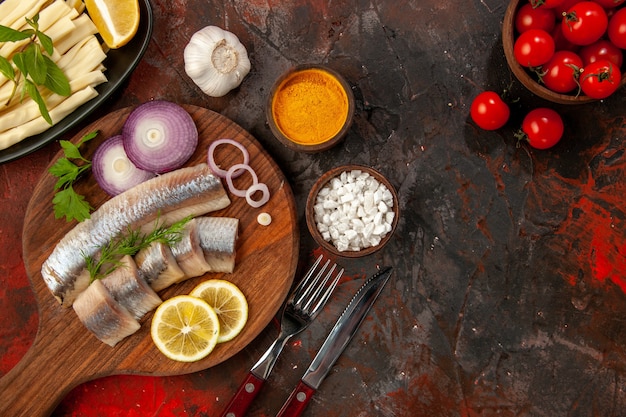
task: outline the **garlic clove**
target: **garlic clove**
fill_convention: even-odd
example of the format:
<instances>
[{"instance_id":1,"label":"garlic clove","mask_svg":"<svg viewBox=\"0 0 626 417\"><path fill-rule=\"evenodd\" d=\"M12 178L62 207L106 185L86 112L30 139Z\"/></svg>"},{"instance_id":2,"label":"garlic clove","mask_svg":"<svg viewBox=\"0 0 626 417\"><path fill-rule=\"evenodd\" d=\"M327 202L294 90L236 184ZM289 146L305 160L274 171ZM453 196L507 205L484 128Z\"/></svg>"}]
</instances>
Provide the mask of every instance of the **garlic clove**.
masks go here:
<instances>
[{"instance_id":1,"label":"garlic clove","mask_svg":"<svg viewBox=\"0 0 626 417\"><path fill-rule=\"evenodd\" d=\"M239 40L237 36L216 26L207 26L194 34L185 48L184 53L185 71L195 84L206 94L213 97L222 97L235 88L239 86L252 67L246 50Z\"/></svg>"}]
</instances>

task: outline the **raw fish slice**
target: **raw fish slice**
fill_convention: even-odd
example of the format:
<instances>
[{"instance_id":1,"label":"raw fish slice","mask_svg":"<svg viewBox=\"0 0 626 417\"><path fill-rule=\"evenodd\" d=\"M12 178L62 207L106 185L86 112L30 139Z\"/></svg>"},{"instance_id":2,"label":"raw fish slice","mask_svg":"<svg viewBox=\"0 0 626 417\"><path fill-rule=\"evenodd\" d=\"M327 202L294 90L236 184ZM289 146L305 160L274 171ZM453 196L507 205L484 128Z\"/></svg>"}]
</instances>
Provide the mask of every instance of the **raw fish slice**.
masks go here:
<instances>
[{"instance_id":1,"label":"raw fish slice","mask_svg":"<svg viewBox=\"0 0 626 417\"><path fill-rule=\"evenodd\" d=\"M210 266L206 261L200 244L197 229L197 219L191 219L185 226L181 234L181 239L170 247L176 262L185 275L185 279L200 276L210 270Z\"/></svg>"},{"instance_id":2,"label":"raw fish slice","mask_svg":"<svg viewBox=\"0 0 626 417\"><path fill-rule=\"evenodd\" d=\"M118 302L123 306L138 320L162 303L161 299L156 293L139 274L136 264L131 256L127 255L120 260L121 264L111 273L101 280L104 285L114 298Z\"/></svg>"},{"instance_id":3,"label":"raw fish slice","mask_svg":"<svg viewBox=\"0 0 626 417\"><path fill-rule=\"evenodd\" d=\"M96 280L84 291L79 295L73 304L73 308L81 321L89 331L90 331L101 341L111 346L115 346L119 341L139 330L140 326L139 322L135 319L129 311L115 300L100 280Z\"/></svg>"},{"instance_id":4,"label":"raw fish slice","mask_svg":"<svg viewBox=\"0 0 626 417\"><path fill-rule=\"evenodd\" d=\"M190 215L196 216L229 206L230 201L219 178L213 175L205 163L167 173L146 181L108 200L86 220L78 224L61 239L47 260L43 263L41 271L44 281L54 296L65 306L71 305L77 295L89 285L89 275L84 273L85 265L85 257L93 256L105 245L129 229L137 229L145 225L147 229L152 230L154 222L167 226Z\"/></svg>"},{"instance_id":5,"label":"raw fish slice","mask_svg":"<svg viewBox=\"0 0 626 417\"><path fill-rule=\"evenodd\" d=\"M152 288L155 291L159 291L168 287L184 279L184 273L177 263L168 245L162 242L153 242L150 246L139 251L135 256L135 260L140 274Z\"/></svg>"},{"instance_id":6,"label":"raw fish slice","mask_svg":"<svg viewBox=\"0 0 626 417\"><path fill-rule=\"evenodd\" d=\"M196 220L200 245L203 251L206 262L208 263L212 272L219 272L232 273L235 267L236 255L236 246L238 235L239 220L235 218L219 217L198 217Z\"/></svg>"}]
</instances>

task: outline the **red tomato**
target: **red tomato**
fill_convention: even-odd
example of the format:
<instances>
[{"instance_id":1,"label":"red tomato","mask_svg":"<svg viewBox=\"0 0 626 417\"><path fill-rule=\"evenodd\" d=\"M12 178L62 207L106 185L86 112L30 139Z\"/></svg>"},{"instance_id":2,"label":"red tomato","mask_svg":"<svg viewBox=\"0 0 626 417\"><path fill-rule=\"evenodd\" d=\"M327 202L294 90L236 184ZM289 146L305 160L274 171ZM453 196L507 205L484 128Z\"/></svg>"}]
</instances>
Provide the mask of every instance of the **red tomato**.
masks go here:
<instances>
[{"instance_id":1,"label":"red tomato","mask_svg":"<svg viewBox=\"0 0 626 417\"><path fill-rule=\"evenodd\" d=\"M542 73L541 80L548 89L560 93L567 93L572 91L578 87L578 75L580 70L583 66L583 61L576 53L569 51L557 51L549 62L542 66Z\"/></svg>"},{"instance_id":2,"label":"red tomato","mask_svg":"<svg viewBox=\"0 0 626 417\"><path fill-rule=\"evenodd\" d=\"M626 0L593 0L602 6L607 9L614 8L620 5L626 1Z\"/></svg>"},{"instance_id":3,"label":"red tomato","mask_svg":"<svg viewBox=\"0 0 626 417\"><path fill-rule=\"evenodd\" d=\"M623 60L623 55L622 50L609 41L602 39L590 45L582 47L579 52L585 66L599 60L608 60L614 63L619 68L621 68Z\"/></svg>"},{"instance_id":4,"label":"red tomato","mask_svg":"<svg viewBox=\"0 0 626 417\"><path fill-rule=\"evenodd\" d=\"M626 49L626 8L622 8L617 11L614 14L611 18L608 25L608 36L610 40L613 44L619 48Z\"/></svg>"},{"instance_id":5,"label":"red tomato","mask_svg":"<svg viewBox=\"0 0 626 417\"><path fill-rule=\"evenodd\" d=\"M556 18L553 9L539 7L534 9L531 4L528 3L521 6L516 13L515 18L515 27L518 33L522 33L530 29L540 29L550 33L556 25Z\"/></svg>"},{"instance_id":6,"label":"red tomato","mask_svg":"<svg viewBox=\"0 0 626 417\"><path fill-rule=\"evenodd\" d=\"M548 8L554 8L559 6L566 0L529 0L529 3L535 8L541 7Z\"/></svg>"},{"instance_id":7,"label":"red tomato","mask_svg":"<svg viewBox=\"0 0 626 417\"><path fill-rule=\"evenodd\" d=\"M576 45L567 40L564 35L560 24L556 25L552 32L552 36L554 40L555 44L555 50L568 50L576 52L580 49L580 45Z\"/></svg>"},{"instance_id":8,"label":"red tomato","mask_svg":"<svg viewBox=\"0 0 626 417\"><path fill-rule=\"evenodd\" d=\"M486 91L479 94L473 101L470 108L470 114L475 123L481 128L487 130L496 130L504 126L508 120L510 115L510 111L509 107L498 94L492 91Z\"/></svg>"},{"instance_id":9,"label":"red tomato","mask_svg":"<svg viewBox=\"0 0 626 417\"><path fill-rule=\"evenodd\" d=\"M608 18L604 8L594 1L582 1L571 7L561 22L562 31L566 39L575 44L580 45L588 45L600 39L606 31L608 26Z\"/></svg>"},{"instance_id":10,"label":"red tomato","mask_svg":"<svg viewBox=\"0 0 626 417\"><path fill-rule=\"evenodd\" d=\"M621 73L619 68L611 62L606 60L601 60L590 64L584 67L583 72L580 77L580 82L581 88L584 94L592 98L601 99L608 97L619 88L621 79Z\"/></svg>"},{"instance_id":11,"label":"red tomato","mask_svg":"<svg viewBox=\"0 0 626 417\"><path fill-rule=\"evenodd\" d=\"M558 143L562 136L564 131L564 124L559 114L554 110L547 108L538 108L529 112L522 121L522 131L524 134L524 139L533 147L537 149L547 149Z\"/></svg>"},{"instance_id":12,"label":"red tomato","mask_svg":"<svg viewBox=\"0 0 626 417\"><path fill-rule=\"evenodd\" d=\"M519 35L514 44L514 55L517 61L521 66L528 67L537 67L546 63L553 55L555 51L555 45L552 36L548 33L539 29L531 29Z\"/></svg>"}]
</instances>

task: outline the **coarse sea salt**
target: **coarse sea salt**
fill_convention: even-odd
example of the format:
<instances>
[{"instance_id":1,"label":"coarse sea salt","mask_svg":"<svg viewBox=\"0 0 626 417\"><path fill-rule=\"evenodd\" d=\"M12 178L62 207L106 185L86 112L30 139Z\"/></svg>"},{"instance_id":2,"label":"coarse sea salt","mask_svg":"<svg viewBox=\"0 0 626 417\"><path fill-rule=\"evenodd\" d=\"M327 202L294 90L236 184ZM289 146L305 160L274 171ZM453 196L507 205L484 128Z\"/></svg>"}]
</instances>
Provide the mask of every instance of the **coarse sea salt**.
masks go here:
<instances>
[{"instance_id":1,"label":"coarse sea salt","mask_svg":"<svg viewBox=\"0 0 626 417\"><path fill-rule=\"evenodd\" d=\"M314 218L317 228L324 240L330 242L340 251L357 251L378 245L391 230L395 214L393 210L394 200L393 195L387 187L370 174L361 170L352 170L343 172L338 176L330 180L318 193L314 206Z\"/></svg>"}]
</instances>

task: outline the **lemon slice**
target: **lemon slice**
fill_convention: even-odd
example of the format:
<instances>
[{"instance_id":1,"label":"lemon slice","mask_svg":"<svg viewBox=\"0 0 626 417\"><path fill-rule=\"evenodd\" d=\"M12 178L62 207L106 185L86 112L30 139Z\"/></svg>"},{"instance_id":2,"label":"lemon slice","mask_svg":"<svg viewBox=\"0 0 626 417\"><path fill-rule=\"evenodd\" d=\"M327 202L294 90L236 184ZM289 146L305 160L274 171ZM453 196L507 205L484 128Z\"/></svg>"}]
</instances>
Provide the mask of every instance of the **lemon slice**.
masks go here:
<instances>
[{"instance_id":1,"label":"lemon slice","mask_svg":"<svg viewBox=\"0 0 626 417\"><path fill-rule=\"evenodd\" d=\"M156 310L152 320L151 329L151 336L158 349L166 356L171 359L184 362L194 362L206 357L214 348L217 342L219 334L219 320L213 308L201 299L186 295L179 295L164 301Z\"/></svg>"},{"instance_id":2,"label":"lemon slice","mask_svg":"<svg viewBox=\"0 0 626 417\"><path fill-rule=\"evenodd\" d=\"M247 301L244 295L236 285L226 280L212 279L203 282L191 291L190 295L201 299L208 303L215 311L218 317L220 325L220 333L218 339L218 343L229 341L239 334L246 324L248 316L248 306Z\"/></svg>"},{"instance_id":3,"label":"lemon slice","mask_svg":"<svg viewBox=\"0 0 626 417\"><path fill-rule=\"evenodd\" d=\"M120 48L129 42L137 32L140 18L139 5L138 0L85 0L85 5L89 15L94 23L103 40L108 47L112 49Z\"/></svg>"}]
</instances>

